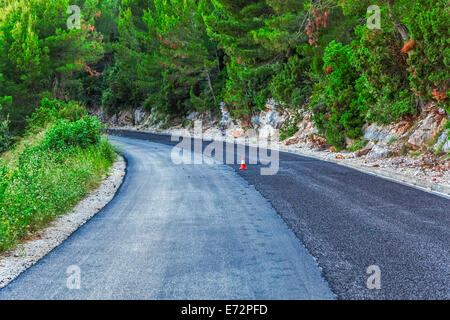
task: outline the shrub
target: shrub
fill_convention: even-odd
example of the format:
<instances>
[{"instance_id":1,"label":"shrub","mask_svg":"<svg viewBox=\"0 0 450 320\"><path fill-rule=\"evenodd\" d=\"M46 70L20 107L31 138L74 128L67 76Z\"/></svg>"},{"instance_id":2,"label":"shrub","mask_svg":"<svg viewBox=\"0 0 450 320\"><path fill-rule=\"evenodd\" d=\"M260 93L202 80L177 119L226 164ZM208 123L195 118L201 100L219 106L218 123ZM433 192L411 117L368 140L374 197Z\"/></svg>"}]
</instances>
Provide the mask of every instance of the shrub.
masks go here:
<instances>
[{"instance_id":1,"label":"shrub","mask_svg":"<svg viewBox=\"0 0 450 320\"><path fill-rule=\"evenodd\" d=\"M286 103L290 108L300 108L310 95L312 90L311 82L309 78L310 66L312 59L308 57L302 57L295 55L290 58L287 63L282 65L279 72L274 76L270 84L270 88L273 98L278 101Z\"/></svg>"},{"instance_id":2,"label":"shrub","mask_svg":"<svg viewBox=\"0 0 450 320\"><path fill-rule=\"evenodd\" d=\"M41 106L36 110L28 121L29 125L27 130L33 130L42 128L46 125L56 120L63 119L72 121L76 121L80 119L88 113L85 108L77 103L72 101L68 103L65 103L58 100L51 100L47 98L44 98L41 103Z\"/></svg>"},{"instance_id":3,"label":"shrub","mask_svg":"<svg viewBox=\"0 0 450 320\"><path fill-rule=\"evenodd\" d=\"M359 26L356 30L356 34L360 40L353 42L352 47L355 57L352 62L360 77L357 81L357 87L358 99L360 103L368 106L368 110L366 120L370 122L376 122L386 124L397 120L406 115L414 114L416 105L414 94L410 91L406 66L406 55L401 53L402 45L402 40L399 34L393 30L383 30L383 32L368 29L366 26Z\"/></svg>"},{"instance_id":4,"label":"shrub","mask_svg":"<svg viewBox=\"0 0 450 320\"><path fill-rule=\"evenodd\" d=\"M77 146L84 148L99 142L101 137L101 131L100 133L101 123L96 117L85 116L79 120L72 122L65 120L59 120L49 128L45 135L43 143L44 148L52 150L64 149Z\"/></svg>"},{"instance_id":5,"label":"shrub","mask_svg":"<svg viewBox=\"0 0 450 320\"><path fill-rule=\"evenodd\" d=\"M228 77L225 90L225 101L230 109L231 115L235 118L246 118L255 111L259 110L263 110L267 101L270 96L270 92L268 85L274 74L275 73L271 65L265 66L246 68L235 62L227 65Z\"/></svg>"},{"instance_id":6,"label":"shrub","mask_svg":"<svg viewBox=\"0 0 450 320\"><path fill-rule=\"evenodd\" d=\"M354 56L350 46L345 46L338 42L332 41L325 50L323 71L328 75L325 80L316 85L312 102L315 122L320 130L325 133L329 143L336 147L341 148L345 147L345 137L347 136L353 139L359 138L362 133L362 128L367 106L358 98L357 89L360 84L358 81L358 74L352 64Z\"/></svg>"},{"instance_id":7,"label":"shrub","mask_svg":"<svg viewBox=\"0 0 450 320\"><path fill-rule=\"evenodd\" d=\"M43 227L56 216L66 213L84 196L91 190L97 187L103 175L113 163L115 156L113 149L107 141L101 140L96 144L83 149L79 147L73 147L70 153L63 151L58 152L59 161L54 161L53 155L40 145L27 148L17 155L17 161L9 169L0 162L0 252L13 246L22 239L27 237L39 228Z\"/></svg>"},{"instance_id":8,"label":"shrub","mask_svg":"<svg viewBox=\"0 0 450 320\"><path fill-rule=\"evenodd\" d=\"M0 98L0 153L6 151L10 148L12 143L12 139L10 131L10 125L9 116L6 116L6 119L2 114L2 104L9 103L11 103L11 99L10 97L6 97L4 98Z\"/></svg>"},{"instance_id":9,"label":"shrub","mask_svg":"<svg viewBox=\"0 0 450 320\"><path fill-rule=\"evenodd\" d=\"M440 105L450 112L450 80L448 74L450 65L449 28L448 24L450 9L447 0L416 0L410 5L405 18L405 22L416 44L415 48L410 52L408 63L410 72L409 76L410 84L415 93L429 100L432 99Z\"/></svg>"}]
</instances>

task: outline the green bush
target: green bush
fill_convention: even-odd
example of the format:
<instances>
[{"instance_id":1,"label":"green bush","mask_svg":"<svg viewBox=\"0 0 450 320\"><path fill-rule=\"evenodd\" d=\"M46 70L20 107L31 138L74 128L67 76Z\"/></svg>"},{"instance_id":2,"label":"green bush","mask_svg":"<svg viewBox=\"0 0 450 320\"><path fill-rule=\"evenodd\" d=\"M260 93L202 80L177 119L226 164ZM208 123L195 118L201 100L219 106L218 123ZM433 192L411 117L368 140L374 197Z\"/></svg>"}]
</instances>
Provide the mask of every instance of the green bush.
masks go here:
<instances>
[{"instance_id":1,"label":"green bush","mask_svg":"<svg viewBox=\"0 0 450 320\"><path fill-rule=\"evenodd\" d=\"M7 151L11 147L12 143L12 139L10 131L10 125L9 116L6 116L6 118L3 117L2 112L2 106L0 103L0 153Z\"/></svg>"},{"instance_id":2,"label":"green bush","mask_svg":"<svg viewBox=\"0 0 450 320\"><path fill-rule=\"evenodd\" d=\"M329 143L336 147L341 148L345 147L345 137L347 136L353 139L359 138L362 133L362 128L367 106L358 99L358 74L352 64L354 56L350 46L345 46L340 43L332 41L325 50L324 59L324 70L328 75L324 81L315 86L314 97L312 102L315 122L320 130L325 133Z\"/></svg>"},{"instance_id":3,"label":"green bush","mask_svg":"<svg viewBox=\"0 0 450 320\"><path fill-rule=\"evenodd\" d=\"M366 119L369 122L376 122L386 124L397 120L406 115L414 114L417 103L409 87L408 74L406 70L406 55L401 53L403 42L399 34L393 30L389 30L377 31L368 29L366 26L359 26L355 32L360 39L352 43L352 49L354 56L352 63L361 78L357 80L357 89L359 103L368 105Z\"/></svg>"},{"instance_id":4,"label":"green bush","mask_svg":"<svg viewBox=\"0 0 450 320\"><path fill-rule=\"evenodd\" d=\"M279 70L270 83L270 89L272 97L278 101L286 103L290 108L301 108L304 103L309 97L312 91L312 84L309 78L310 66L313 60L309 57L295 55L290 58L286 64L280 64Z\"/></svg>"},{"instance_id":5,"label":"green bush","mask_svg":"<svg viewBox=\"0 0 450 320\"><path fill-rule=\"evenodd\" d=\"M25 140L32 145L25 145L12 151L11 159L6 163L0 159L0 252L8 249L40 228L44 226L56 216L67 212L91 190L98 186L104 174L112 164L116 156L111 144L101 136L101 124L96 117L82 116L86 111L76 103L65 103L44 99L41 108L37 109L30 122L28 130L38 139ZM43 138L37 133L46 130Z\"/></svg>"},{"instance_id":6,"label":"green bush","mask_svg":"<svg viewBox=\"0 0 450 320\"><path fill-rule=\"evenodd\" d=\"M228 79L226 83L225 94L225 101L229 107L230 110L233 117L238 118L246 118L255 111L259 110L263 110L267 101L270 96L270 89L268 85L274 74L273 66L267 65L259 67L245 67L235 62L228 65Z\"/></svg>"},{"instance_id":7,"label":"green bush","mask_svg":"<svg viewBox=\"0 0 450 320\"><path fill-rule=\"evenodd\" d=\"M59 151L59 161L55 161L51 154L41 145L27 148L19 154L14 166L8 167L0 162L0 252L13 246L22 239L30 235L39 228L43 227L54 217L68 212L78 201L99 184L103 175L113 163L115 156L114 150L107 141L101 140L96 145L92 145L84 149L77 147L72 148L71 152Z\"/></svg>"},{"instance_id":8,"label":"green bush","mask_svg":"<svg viewBox=\"0 0 450 320\"><path fill-rule=\"evenodd\" d=\"M101 123L96 117L85 116L79 120L72 122L65 120L59 120L49 128L45 134L45 138L43 142L43 147L50 150L67 149L65 148L78 147L85 148L91 145L97 144L101 138L101 131L100 133Z\"/></svg>"},{"instance_id":9,"label":"green bush","mask_svg":"<svg viewBox=\"0 0 450 320\"><path fill-rule=\"evenodd\" d=\"M12 140L9 128L9 119L7 116L7 118L3 120L0 117L0 153L2 153L6 151L10 148L12 144Z\"/></svg>"},{"instance_id":10,"label":"green bush","mask_svg":"<svg viewBox=\"0 0 450 320\"><path fill-rule=\"evenodd\" d=\"M12 98L10 97L2 97L4 98L0 98L0 153L7 151L11 147L12 143L12 139L10 129L10 124L9 115L3 115L3 105L11 105L12 103Z\"/></svg>"},{"instance_id":11,"label":"green bush","mask_svg":"<svg viewBox=\"0 0 450 320\"><path fill-rule=\"evenodd\" d=\"M408 10L405 14L405 22L411 34L411 38L415 40L416 44L413 51L410 52L408 63L410 70L409 78L411 87L416 93L428 100L436 100L436 95L433 95L433 91L441 93L444 97L436 101L443 107L450 113L450 79L449 75L450 59L450 40L449 23L450 7L447 0L415 0L413 4L408 6Z\"/></svg>"},{"instance_id":12,"label":"green bush","mask_svg":"<svg viewBox=\"0 0 450 320\"><path fill-rule=\"evenodd\" d=\"M38 129L38 130L44 127L48 124L57 120L61 119L65 119L71 121L75 121L80 119L87 114L87 110L82 106L78 103L73 101L66 103L62 102L58 100L51 100L47 98L44 98L41 103L41 106L35 110L35 111L28 121L28 130Z\"/></svg>"}]
</instances>

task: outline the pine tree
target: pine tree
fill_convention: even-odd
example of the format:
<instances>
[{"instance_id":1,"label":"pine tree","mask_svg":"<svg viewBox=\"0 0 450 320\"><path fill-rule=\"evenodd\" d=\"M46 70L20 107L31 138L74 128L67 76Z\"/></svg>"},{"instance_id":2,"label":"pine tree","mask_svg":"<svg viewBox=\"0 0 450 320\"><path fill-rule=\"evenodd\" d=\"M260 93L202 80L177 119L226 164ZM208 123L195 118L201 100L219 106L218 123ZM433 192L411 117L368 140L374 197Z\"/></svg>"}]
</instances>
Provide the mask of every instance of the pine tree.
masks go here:
<instances>
[{"instance_id":1,"label":"pine tree","mask_svg":"<svg viewBox=\"0 0 450 320\"><path fill-rule=\"evenodd\" d=\"M273 9L263 0L244 1L222 0L211 0L214 8L210 14L205 14L205 21L208 27L209 34L217 41L228 57L227 66L228 78L225 91L225 99L233 114L238 117L247 117L257 106L262 109L269 95L268 83L275 73L271 66L272 53L258 43L254 36L254 32L265 26L265 20L271 17L274 13Z\"/></svg>"}]
</instances>

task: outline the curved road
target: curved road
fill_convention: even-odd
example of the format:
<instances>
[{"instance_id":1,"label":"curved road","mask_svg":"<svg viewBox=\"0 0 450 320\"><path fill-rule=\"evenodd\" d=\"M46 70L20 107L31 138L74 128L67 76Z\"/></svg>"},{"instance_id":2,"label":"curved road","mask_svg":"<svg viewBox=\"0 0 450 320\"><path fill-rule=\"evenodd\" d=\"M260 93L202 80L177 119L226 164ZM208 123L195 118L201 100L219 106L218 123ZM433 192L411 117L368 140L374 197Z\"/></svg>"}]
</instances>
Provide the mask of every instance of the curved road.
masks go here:
<instances>
[{"instance_id":1,"label":"curved road","mask_svg":"<svg viewBox=\"0 0 450 320\"><path fill-rule=\"evenodd\" d=\"M173 148L167 145L125 138L114 138L128 160L128 172L124 182L116 197L108 206L76 232L70 238L0 291L0 299L331 299L335 297L322 277L320 268L268 202L230 167L222 165L172 165L170 155ZM75 266L80 273L80 289L69 290L66 283L70 275L66 273L69 266Z\"/></svg>"},{"instance_id":2,"label":"curved road","mask_svg":"<svg viewBox=\"0 0 450 320\"><path fill-rule=\"evenodd\" d=\"M260 165L250 165L249 170L236 173L237 165L172 165L169 155L174 144L168 136L128 131L114 131L114 133L136 139L114 138L121 145L129 161L129 171L123 186L113 202L59 247L0 292L0 299L19 298L130 298L179 299L254 298L263 299L334 298L333 291L340 299L450 299L450 200L345 167L314 159L280 152L280 169L277 175L260 176ZM66 287L66 267L73 264L81 266L82 289L70 292ZM381 272L381 290L369 290L366 285L369 276L366 272L370 265L377 265ZM317 261L320 267L306 251L302 243Z\"/></svg>"},{"instance_id":3,"label":"curved road","mask_svg":"<svg viewBox=\"0 0 450 320\"><path fill-rule=\"evenodd\" d=\"M267 199L318 262L331 289L340 299L450 299L450 200L418 189L393 182L346 167L316 159L280 152L279 173L265 176L260 174L260 165L250 165L248 171L239 171L240 175ZM171 141L170 136L139 132L118 130L115 134L169 144L177 144ZM377 265L381 272L381 290L371 290L367 289L367 267ZM237 170L240 166L234 164L233 168ZM246 158L249 159L249 153L246 149ZM203 149L210 143L205 141Z\"/></svg>"}]
</instances>

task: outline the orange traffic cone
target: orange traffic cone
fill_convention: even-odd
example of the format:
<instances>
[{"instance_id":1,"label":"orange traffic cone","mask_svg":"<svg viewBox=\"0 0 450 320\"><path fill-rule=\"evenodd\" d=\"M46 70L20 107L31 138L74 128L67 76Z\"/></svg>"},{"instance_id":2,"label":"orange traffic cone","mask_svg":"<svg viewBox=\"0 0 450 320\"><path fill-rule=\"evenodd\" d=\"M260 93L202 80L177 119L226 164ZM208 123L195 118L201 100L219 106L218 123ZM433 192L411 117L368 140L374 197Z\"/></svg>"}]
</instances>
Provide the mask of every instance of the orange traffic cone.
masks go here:
<instances>
[{"instance_id":1,"label":"orange traffic cone","mask_svg":"<svg viewBox=\"0 0 450 320\"><path fill-rule=\"evenodd\" d=\"M247 168L245 162L245 157L242 157L241 165L240 170L247 170Z\"/></svg>"}]
</instances>

